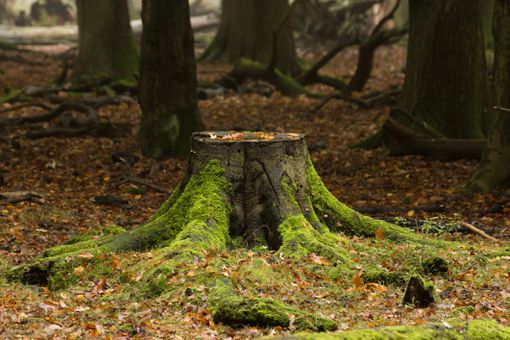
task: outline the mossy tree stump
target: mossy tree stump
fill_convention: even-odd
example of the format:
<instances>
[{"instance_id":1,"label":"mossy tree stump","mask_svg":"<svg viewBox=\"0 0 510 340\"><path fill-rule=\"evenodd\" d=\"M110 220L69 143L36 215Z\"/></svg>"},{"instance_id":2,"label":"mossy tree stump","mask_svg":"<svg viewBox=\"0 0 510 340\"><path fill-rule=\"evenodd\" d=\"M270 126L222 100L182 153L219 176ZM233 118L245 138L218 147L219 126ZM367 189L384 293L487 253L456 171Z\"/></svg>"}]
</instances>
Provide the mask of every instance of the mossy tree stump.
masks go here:
<instances>
[{"instance_id":1,"label":"mossy tree stump","mask_svg":"<svg viewBox=\"0 0 510 340\"><path fill-rule=\"evenodd\" d=\"M193 134L188 170L180 185L169 199L143 226L111 236L50 248L38 258L11 271L10 277L31 284L46 284L54 288L61 287L66 275L84 258L100 259L104 253L152 250L157 255L147 263L146 278L152 293L161 293L167 288L166 275L174 270L178 262L188 262L215 252L223 252L236 245L253 248L263 246L275 251L277 256L298 260L310 254L320 255L337 264L348 273L353 272L356 266L347 249L351 241L338 233L370 237L383 234L387 240L433 244L432 242L406 229L361 215L340 202L327 190L313 167L303 135L290 133L234 132L201 132ZM334 328L335 324L274 300L255 298L243 298L237 295L234 285L224 277L210 277L209 306L215 321L235 325L249 324L254 325L288 326L292 315L293 324L300 328L326 330Z\"/></svg>"}]
</instances>

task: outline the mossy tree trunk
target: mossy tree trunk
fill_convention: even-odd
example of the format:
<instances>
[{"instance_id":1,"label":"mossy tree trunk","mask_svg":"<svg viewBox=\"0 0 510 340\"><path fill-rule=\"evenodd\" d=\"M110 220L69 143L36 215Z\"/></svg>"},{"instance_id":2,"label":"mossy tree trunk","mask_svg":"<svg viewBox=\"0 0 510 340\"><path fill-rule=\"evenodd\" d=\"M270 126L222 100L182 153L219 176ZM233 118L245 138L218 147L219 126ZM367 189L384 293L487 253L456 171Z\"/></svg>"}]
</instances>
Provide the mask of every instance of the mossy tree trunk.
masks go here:
<instances>
[{"instance_id":1,"label":"mossy tree trunk","mask_svg":"<svg viewBox=\"0 0 510 340\"><path fill-rule=\"evenodd\" d=\"M277 48L276 55L276 68L287 74L298 74L298 67L291 24L291 20L285 20L290 9L288 0L222 0L222 14L221 23L215 38L201 58L202 61L221 61L235 63L242 59L249 59L266 65L270 63L272 59L274 42L274 33L279 30L276 44ZM279 29L280 25L285 19L284 25Z\"/></svg>"},{"instance_id":2,"label":"mossy tree trunk","mask_svg":"<svg viewBox=\"0 0 510 340\"><path fill-rule=\"evenodd\" d=\"M197 84L196 67L194 53L194 42L189 13L189 4L187 0L167 1L163 0L143 1L142 17L144 28L141 46L140 75L139 88L140 86L139 100L142 111L142 115L138 139L140 147L143 153L153 158L184 157L188 153L191 134L201 126L201 122L197 112Z\"/></svg>"},{"instance_id":3,"label":"mossy tree trunk","mask_svg":"<svg viewBox=\"0 0 510 340\"><path fill-rule=\"evenodd\" d=\"M78 55L74 66L73 77L74 82L90 82L106 80L110 81L123 80L134 81L138 70L138 50L130 26L129 12L126 0L77 0L78 24L79 30Z\"/></svg>"},{"instance_id":4,"label":"mossy tree trunk","mask_svg":"<svg viewBox=\"0 0 510 340\"><path fill-rule=\"evenodd\" d=\"M487 80L483 33L481 24L480 7L478 1L450 0L417 0L409 2L410 16L410 23L406 75L402 93L397 106L399 111L405 112L407 116L394 114L391 118L410 130L415 132L416 136L423 135L423 128L416 122L422 122L435 131L435 137L466 140L473 139L483 139L487 124L486 110L487 96ZM433 143L415 143L394 133L387 125L379 135L380 141L387 144L394 154L412 153L420 153L434 156L435 151Z\"/></svg>"},{"instance_id":5,"label":"mossy tree trunk","mask_svg":"<svg viewBox=\"0 0 510 340\"><path fill-rule=\"evenodd\" d=\"M494 73L494 80L492 86L493 101L492 102L495 107L492 117L493 119L486 145L486 149L480 165L467 187L472 191L490 192L492 190L497 188L505 190L510 190L510 3L505 0L496 0L494 12L493 29L495 48Z\"/></svg>"}]
</instances>

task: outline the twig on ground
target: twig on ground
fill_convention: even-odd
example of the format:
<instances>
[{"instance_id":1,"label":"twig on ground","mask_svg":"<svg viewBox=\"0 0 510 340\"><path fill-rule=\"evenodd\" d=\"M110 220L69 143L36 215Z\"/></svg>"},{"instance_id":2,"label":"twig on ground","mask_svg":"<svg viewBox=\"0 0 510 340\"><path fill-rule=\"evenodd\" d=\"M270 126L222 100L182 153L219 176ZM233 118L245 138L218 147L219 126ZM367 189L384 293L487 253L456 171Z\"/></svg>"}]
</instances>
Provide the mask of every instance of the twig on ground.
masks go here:
<instances>
[{"instance_id":1,"label":"twig on ground","mask_svg":"<svg viewBox=\"0 0 510 340\"><path fill-rule=\"evenodd\" d=\"M156 192L162 193L169 194L172 192L160 186L153 184L147 182L139 178L135 177L125 177L119 184L125 183L128 182L134 184L143 186Z\"/></svg>"},{"instance_id":2,"label":"twig on ground","mask_svg":"<svg viewBox=\"0 0 510 340\"><path fill-rule=\"evenodd\" d=\"M460 225L465 228L478 235L484 238L492 241L496 243L502 242L501 241L489 235L480 229L466 222L461 222Z\"/></svg>"}]
</instances>

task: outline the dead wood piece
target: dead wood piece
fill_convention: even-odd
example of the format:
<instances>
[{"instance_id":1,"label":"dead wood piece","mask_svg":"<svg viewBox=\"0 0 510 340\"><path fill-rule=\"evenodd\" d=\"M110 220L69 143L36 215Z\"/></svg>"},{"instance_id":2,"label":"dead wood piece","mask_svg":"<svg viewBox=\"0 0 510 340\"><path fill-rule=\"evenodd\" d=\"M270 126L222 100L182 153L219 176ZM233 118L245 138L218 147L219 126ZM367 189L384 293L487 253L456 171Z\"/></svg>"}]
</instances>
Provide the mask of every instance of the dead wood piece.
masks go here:
<instances>
[{"instance_id":1,"label":"dead wood piece","mask_svg":"<svg viewBox=\"0 0 510 340\"><path fill-rule=\"evenodd\" d=\"M495 106L494 109L497 110L506 112L510 112L510 108L501 107L499 106Z\"/></svg>"},{"instance_id":2,"label":"dead wood piece","mask_svg":"<svg viewBox=\"0 0 510 340\"><path fill-rule=\"evenodd\" d=\"M425 308L436 302L435 290L434 286L430 283L425 281L421 276L417 275L413 275L409 280L404 296L403 301L404 304L412 305L418 308Z\"/></svg>"},{"instance_id":3,"label":"dead wood piece","mask_svg":"<svg viewBox=\"0 0 510 340\"><path fill-rule=\"evenodd\" d=\"M116 197L109 195L99 195L101 196L96 196L94 199L94 203L98 205L102 205L115 206L120 207L124 209L132 209L132 206L129 205L127 200L121 199L123 198Z\"/></svg>"},{"instance_id":4,"label":"dead wood piece","mask_svg":"<svg viewBox=\"0 0 510 340\"><path fill-rule=\"evenodd\" d=\"M22 104L13 106L0 110L0 114L14 111L25 108L32 107L38 107L48 111L52 110L52 107L46 104L42 103L25 103L27 104Z\"/></svg>"},{"instance_id":5,"label":"dead wood piece","mask_svg":"<svg viewBox=\"0 0 510 340\"><path fill-rule=\"evenodd\" d=\"M466 222L461 222L460 225L465 228L478 235L484 238L494 242L497 243L501 242L501 241L489 235L482 230Z\"/></svg>"},{"instance_id":6,"label":"dead wood piece","mask_svg":"<svg viewBox=\"0 0 510 340\"><path fill-rule=\"evenodd\" d=\"M39 115L31 116L17 117L5 119L0 121L0 125L7 126L24 124L29 123L37 123L49 121L54 119L58 117L67 111L72 110L80 112L86 113L93 119L95 118L97 121L97 113L88 106L84 104L77 102L73 102L69 101L63 103L57 107L46 113ZM85 122L80 123L76 122L78 124L84 124ZM38 105L40 107L44 107L39 105Z\"/></svg>"},{"instance_id":7,"label":"dead wood piece","mask_svg":"<svg viewBox=\"0 0 510 340\"><path fill-rule=\"evenodd\" d=\"M158 185L152 184L141 179L137 177L128 177L123 180L123 182L127 182L145 187L154 191L160 193L170 194L172 192Z\"/></svg>"},{"instance_id":8,"label":"dead wood piece","mask_svg":"<svg viewBox=\"0 0 510 340\"><path fill-rule=\"evenodd\" d=\"M50 137L75 137L82 136L87 134L91 131L95 129L94 125L89 127L79 128L51 128L32 131L26 133L26 137L30 139L38 139Z\"/></svg>"},{"instance_id":9,"label":"dead wood piece","mask_svg":"<svg viewBox=\"0 0 510 340\"><path fill-rule=\"evenodd\" d=\"M6 205L15 204L26 201L31 201L40 203L44 203L43 195L35 192L25 191L17 191L13 192L0 192L0 205Z\"/></svg>"}]
</instances>

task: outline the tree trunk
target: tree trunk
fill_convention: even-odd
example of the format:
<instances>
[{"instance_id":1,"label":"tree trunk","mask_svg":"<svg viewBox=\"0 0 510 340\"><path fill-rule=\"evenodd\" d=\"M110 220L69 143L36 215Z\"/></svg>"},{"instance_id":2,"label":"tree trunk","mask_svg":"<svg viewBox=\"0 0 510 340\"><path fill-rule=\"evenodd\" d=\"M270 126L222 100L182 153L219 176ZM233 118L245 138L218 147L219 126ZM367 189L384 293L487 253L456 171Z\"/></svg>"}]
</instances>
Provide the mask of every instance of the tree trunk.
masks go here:
<instances>
[{"instance_id":1,"label":"tree trunk","mask_svg":"<svg viewBox=\"0 0 510 340\"><path fill-rule=\"evenodd\" d=\"M144 28L141 45L140 78L140 91L139 100L142 111L141 123L138 138L139 144L143 153L153 158L180 157L185 156L189 149L189 142L192 132L197 130L201 123L197 111L197 96L196 92L197 84L193 34L191 28L189 13L189 5L187 0L177 0L173 1L157 0L157 1L143 1L142 17Z\"/></svg>"},{"instance_id":2,"label":"tree trunk","mask_svg":"<svg viewBox=\"0 0 510 340\"><path fill-rule=\"evenodd\" d=\"M244 58L253 60L262 64L269 64L272 60L274 41L274 33L278 30L276 58L276 67L283 72L289 74L297 74L299 70L297 62L294 41L292 34L291 20L285 19L289 14L290 9L288 0L223 0L221 24L215 38L201 58L204 61L221 61L235 63ZM280 24L285 20L284 24L279 31Z\"/></svg>"},{"instance_id":3,"label":"tree trunk","mask_svg":"<svg viewBox=\"0 0 510 340\"><path fill-rule=\"evenodd\" d=\"M499 188L505 190L510 190L510 3L505 0L496 0L494 12L493 29L495 48L493 94L493 119L486 146L486 149L480 165L467 187L471 191L489 192L494 189Z\"/></svg>"},{"instance_id":4,"label":"tree trunk","mask_svg":"<svg viewBox=\"0 0 510 340\"><path fill-rule=\"evenodd\" d=\"M492 28L495 0L479 0L481 8L481 17L484 36L485 44L486 48L494 48L494 42Z\"/></svg>"},{"instance_id":5,"label":"tree trunk","mask_svg":"<svg viewBox=\"0 0 510 340\"><path fill-rule=\"evenodd\" d=\"M121 80L134 81L138 70L138 53L131 29L128 8L126 0L77 0L79 36L79 46L78 55L74 67L73 78L75 82L106 80L110 81Z\"/></svg>"},{"instance_id":6,"label":"tree trunk","mask_svg":"<svg viewBox=\"0 0 510 340\"><path fill-rule=\"evenodd\" d=\"M483 136L481 126L485 108L486 88L486 68L483 50L483 36L480 22L479 7L477 1L453 0L418 0L410 2L410 27L406 77L399 105L402 109L426 122L447 137L454 138L479 138Z\"/></svg>"},{"instance_id":7,"label":"tree trunk","mask_svg":"<svg viewBox=\"0 0 510 340\"><path fill-rule=\"evenodd\" d=\"M451 0L414 0L409 2L410 10L410 22L406 77L396 112L403 112L407 115L392 115L391 118L413 131L420 137L427 137L433 142L434 137L445 139L483 139L488 124L486 115L487 79L483 36L480 17L480 9L478 1ZM387 144L393 154L419 153L434 154L427 150L410 148L408 140L395 135L389 129L383 128L382 132L375 138L369 141L368 145ZM438 133L434 136L423 133L421 125L426 125ZM440 149L447 151L447 146Z\"/></svg>"}]
</instances>

